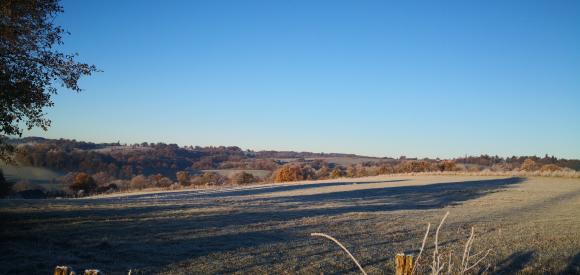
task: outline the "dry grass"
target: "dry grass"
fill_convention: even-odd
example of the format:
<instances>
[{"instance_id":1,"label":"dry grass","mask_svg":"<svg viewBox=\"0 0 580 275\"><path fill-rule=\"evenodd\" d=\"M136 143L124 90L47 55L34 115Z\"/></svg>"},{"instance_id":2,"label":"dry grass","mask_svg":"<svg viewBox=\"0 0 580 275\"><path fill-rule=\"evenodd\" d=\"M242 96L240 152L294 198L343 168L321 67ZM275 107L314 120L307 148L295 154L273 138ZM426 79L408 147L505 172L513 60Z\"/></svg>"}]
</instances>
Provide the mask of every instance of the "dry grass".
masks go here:
<instances>
[{"instance_id":1,"label":"dry grass","mask_svg":"<svg viewBox=\"0 0 580 275\"><path fill-rule=\"evenodd\" d=\"M492 250L490 249L472 255L472 248L475 237L474 231L474 227L471 228L471 233L465 244L463 251L463 255L461 259L461 264L459 265L453 262L453 251L450 251L446 257L448 261L446 263L441 260L445 257L439 250L439 232L450 212L447 212L443 217L435 232L434 239L434 246L429 275L450 274L458 274L462 275L469 272L479 265L482 261L486 259L489 254ZM318 236L326 238L337 244L349 256L364 275L368 275L359 262L343 244L333 237L323 233L311 233L311 236ZM422 242L421 248L413 266L411 274L416 274L421 266L419 265L430 230L431 224L428 223L426 232ZM453 268L457 265L458 269ZM443 272L446 267L446 272Z\"/></svg>"},{"instance_id":2,"label":"dry grass","mask_svg":"<svg viewBox=\"0 0 580 275\"><path fill-rule=\"evenodd\" d=\"M265 185L223 189L140 193L88 199L36 200L0 200L0 270L0 274L45 274L58 265L71 265L77 269L98 268L107 274L125 274L131 268L134 274L317 274L321 272L347 274L360 272L350 259L332 243L309 235L313 232L331 232L334 237L345 243L368 274L393 274L393 257L398 253L416 254L420 252L419 241L425 236L425 223L439 223L444 212L451 211L438 235L440 262L448 265L451 258L454 270L459 270L466 242L475 227L469 266L475 264L479 258L476 252L494 249L472 272L490 266L489 273L506 273L529 272L553 274L562 272L577 273L580 257L580 185L579 179L542 177L515 179L503 177L435 175L431 176L411 176L405 175L272 185ZM417 271L429 274L433 245L430 232ZM461 251L451 255L449 251Z\"/></svg>"}]
</instances>

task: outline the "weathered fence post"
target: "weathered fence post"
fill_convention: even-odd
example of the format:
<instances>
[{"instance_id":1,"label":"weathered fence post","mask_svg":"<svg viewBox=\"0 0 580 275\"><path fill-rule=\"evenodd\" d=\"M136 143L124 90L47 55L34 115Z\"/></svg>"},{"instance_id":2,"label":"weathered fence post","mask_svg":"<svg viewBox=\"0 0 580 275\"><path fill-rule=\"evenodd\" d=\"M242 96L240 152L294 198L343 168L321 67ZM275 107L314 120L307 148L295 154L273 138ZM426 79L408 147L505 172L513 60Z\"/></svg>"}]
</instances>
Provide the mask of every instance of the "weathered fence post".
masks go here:
<instances>
[{"instance_id":1,"label":"weathered fence post","mask_svg":"<svg viewBox=\"0 0 580 275\"><path fill-rule=\"evenodd\" d=\"M412 271L413 265L413 256L411 255L406 255L402 253L398 253L400 254L397 254L395 259L396 271L395 275L410 275Z\"/></svg>"},{"instance_id":2,"label":"weathered fence post","mask_svg":"<svg viewBox=\"0 0 580 275\"><path fill-rule=\"evenodd\" d=\"M413 267L413 255L406 255L405 260L404 274L406 275L410 275L412 271Z\"/></svg>"}]
</instances>

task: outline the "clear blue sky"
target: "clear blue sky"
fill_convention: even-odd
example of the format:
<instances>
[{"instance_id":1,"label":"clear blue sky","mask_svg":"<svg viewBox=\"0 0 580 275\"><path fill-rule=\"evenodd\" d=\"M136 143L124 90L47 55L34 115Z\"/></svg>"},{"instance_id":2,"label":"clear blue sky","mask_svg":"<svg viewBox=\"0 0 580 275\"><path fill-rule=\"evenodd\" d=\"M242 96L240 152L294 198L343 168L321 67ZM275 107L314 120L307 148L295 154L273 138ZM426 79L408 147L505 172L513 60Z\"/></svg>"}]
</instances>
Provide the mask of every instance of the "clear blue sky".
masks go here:
<instances>
[{"instance_id":1,"label":"clear blue sky","mask_svg":"<svg viewBox=\"0 0 580 275\"><path fill-rule=\"evenodd\" d=\"M319 152L340 152L379 156L451 157L483 153L505 155L553 154L559 157L580 158L580 1L358 1L70 1L62 2L65 12L56 20L72 34L66 38L64 49L79 52L80 60L96 64L103 72L82 80L83 93L64 91L54 98L56 106L46 112L54 123L48 132L35 130L27 134L56 138L60 137L99 142L164 142L185 145L236 145L246 149L301 150Z\"/></svg>"}]
</instances>

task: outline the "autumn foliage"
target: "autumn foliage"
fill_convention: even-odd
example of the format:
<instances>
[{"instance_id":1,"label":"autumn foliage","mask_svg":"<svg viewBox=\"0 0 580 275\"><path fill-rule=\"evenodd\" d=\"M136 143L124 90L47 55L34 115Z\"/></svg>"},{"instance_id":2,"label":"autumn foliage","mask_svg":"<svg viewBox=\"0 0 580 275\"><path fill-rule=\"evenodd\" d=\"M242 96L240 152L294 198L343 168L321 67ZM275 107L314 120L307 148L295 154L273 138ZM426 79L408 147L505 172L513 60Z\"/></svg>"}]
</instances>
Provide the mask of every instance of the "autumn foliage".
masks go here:
<instances>
[{"instance_id":1,"label":"autumn foliage","mask_svg":"<svg viewBox=\"0 0 580 275\"><path fill-rule=\"evenodd\" d=\"M304 175L300 166L290 164L292 165L285 165L280 168L274 172L273 177L273 181L277 183L282 182L287 182L305 180Z\"/></svg>"},{"instance_id":2,"label":"autumn foliage","mask_svg":"<svg viewBox=\"0 0 580 275\"><path fill-rule=\"evenodd\" d=\"M230 180L232 184L247 184L251 183L256 182L259 180L250 173L242 171L233 175Z\"/></svg>"},{"instance_id":3,"label":"autumn foliage","mask_svg":"<svg viewBox=\"0 0 580 275\"><path fill-rule=\"evenodd\" d=\"M72 183L69 187L70 189L76 193L80 191L82 191L87 194L93 193L96 189L97 185L95 181L91 176L86 173L82 172L76 174Z\"/></svg>"},{"instance_id":4,"label":"autumn foliage","mask_svg":"<svg viewBox=\"0 0 580 275\"><path fill-rule=\"evenodd\" d=\"M529 158L527 159L525 159L520 168L524 171L528 171L528 172L537 170L537 163L533 160Z\"/></svg>"}]
</instances>

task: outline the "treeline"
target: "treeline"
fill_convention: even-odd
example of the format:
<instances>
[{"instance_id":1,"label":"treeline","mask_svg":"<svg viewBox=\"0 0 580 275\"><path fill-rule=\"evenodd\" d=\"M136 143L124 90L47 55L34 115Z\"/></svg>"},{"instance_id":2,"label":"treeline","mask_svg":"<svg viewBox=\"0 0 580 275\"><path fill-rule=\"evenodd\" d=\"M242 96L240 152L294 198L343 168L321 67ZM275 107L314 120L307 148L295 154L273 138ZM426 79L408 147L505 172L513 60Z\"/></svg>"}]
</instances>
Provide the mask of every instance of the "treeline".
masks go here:
<instances>
[{"instance_id":1,"label":"treeline","mask_svg":"<svg viewBox=\"0 0 580 275\"><path fill-rule=\"evenodd\" d=\"M146 143L124 146L117 144L102 144L82 143L72 140L59 140L35 140L35 142L18 143L14 158L17 164L25 166L43 167L60 171L76 171L91 174L103 172L120 179L130 179L134 176L142 174L148 175L160 173L173 179L176 171L191 169L192 170L217 169L255 169L272 170L276 168L276 163L270 160L257 159L248 155L238 147L180 147L175 144L153 143Z\"/></svg>"},{"instance_id":2,"label":"treeline","mask_svg":"<svg viewBox=\"0 0 580 275\"><path fill-rule=\"evenodd\" d=\"M524 161L528 159L532 160L539 165L544 165L551 164L556 165L563 168L569 168L577 171L580 170L580 160L576 159L559 159L553 156L548 156L547 153L544 157L530 156L514 156L505 158L497 156L482 155L478 156L470 156L459 158L454 159L457 163L466 164L473 164L477 165L490 167L495 166L503 166L507 169L514 169L522 165Z\"/></svg>"},{"instance_id":3,"label":"treeline","mask_svg":"<svg viewBox=\"0 0 580 275\"><path fill-rule=\"evenodd\" d=\"M241 184L329 179L348 177L359 177L403 173L446 172L473 172L488 171L495 172L518 171L550 173L574 169L580 170L580 161L561 159L550 156L539 157L533 156L526 157L470 156L450 160L398 158L365 158L364 162L347 165L342 165L332 162L332 157L351 157L354 161L359 156L344 154L331 154L300 152L249 151L233 146L206 147L190 146L181 147L175 144L155 143L145 143L129 145L122 145L118 143L103 143L99 144L62 139L25 138L13 140L17 148L14 158L19 165L50 168L67 174L55 181L63 185L68 194L59 193L50 195L82 195L151 188L184 188L192 186L201 186L230 184L237 185ZM26 181L5 184L12 194L33 190L47 191ZM208 170L224 170L236 172L226 175ZM267 173L253 174L254 170L262 171Z\"/></svg>"}]
</instances>

